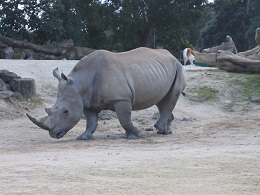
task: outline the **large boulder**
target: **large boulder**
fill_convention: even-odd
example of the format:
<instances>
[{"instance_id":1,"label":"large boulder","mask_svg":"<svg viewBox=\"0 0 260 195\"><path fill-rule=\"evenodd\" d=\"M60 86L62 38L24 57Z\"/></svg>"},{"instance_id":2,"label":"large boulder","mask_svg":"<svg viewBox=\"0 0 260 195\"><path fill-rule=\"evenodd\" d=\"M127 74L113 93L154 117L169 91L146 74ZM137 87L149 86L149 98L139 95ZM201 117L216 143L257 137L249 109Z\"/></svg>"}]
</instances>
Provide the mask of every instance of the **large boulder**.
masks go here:
<instances>
[{"instance_id":1,"label":"large boulder","mask_svg":"<svg viewBox=\"0 0 260 195\"><path fill-rule=\"evenodd\" d=\"M20 78L22 77L20 77L16 74L12 72L10 72L7 70L0 70L0 77L4 82L8 84L14 79Z\"/></svg>"},{"instance_id":2,"label":"large boulder","mask_svg":"<svg viewBox=\"0 0 260 195\"><path fill-rule=\"evenodd\" d=\"M17 91L21 93L24 98L30 98L36 95L36 88L35 81L34 79L26 78L17 78L13 80L12 80L10 84L12 91Z\"/></svg>"},{"instance_id":3,"label":"large boulder","mask_svg":"<svg viewBox=\"0 0 260 195\"><path fill-rule=\"evenodd\" d=\"M10 90L10 86L7 84L1 79L0 80L0 91L3 91Z\"/></svg>"},{"instance_id":4,"label":"large boulder","mask_svg":"<svg viewBox=\"0 0 260 195\"><path fill-rule=\"evenodd\" d=\"M7 70L0 70L0 87L1 97L4 98L8 98L14 95L16 95L16 97L20 97L17 99L21 99L19 94L21 94L23 98L30 98L36 95L36 87L34 79L26 78L22 78L14 73Z\"/></svg>"},{"instance_id":5,"label":"large boulder","mask_svg":"<svg viewBox=\"0 0 260 195\"><path fill-rule=\"evenodd\" d=\"M14 53L15 53L13 48L11 47L7 47L2 50L2 54L1 58L4 59L13 59L14 57Z\"/></svg>"}]
</instances>

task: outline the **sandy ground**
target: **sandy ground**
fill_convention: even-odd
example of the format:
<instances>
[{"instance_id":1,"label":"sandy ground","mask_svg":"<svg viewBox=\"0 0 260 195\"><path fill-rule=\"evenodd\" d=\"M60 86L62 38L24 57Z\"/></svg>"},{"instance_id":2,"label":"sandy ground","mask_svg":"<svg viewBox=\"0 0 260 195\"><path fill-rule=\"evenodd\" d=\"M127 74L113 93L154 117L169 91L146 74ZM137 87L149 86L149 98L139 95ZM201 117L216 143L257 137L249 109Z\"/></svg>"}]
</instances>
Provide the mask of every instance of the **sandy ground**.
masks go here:
<instances>
[{"instance_id":1,"label":"sandy ground","mask_svg":"<svg viewBox=\"0 0 260 195\"><path fill-rule=\"evenodd\" d=\"M139 140L124 140L124 132L116 118L108 120L100 120L98 128L95 134L95 140L87 141L77 141L76 137L84 131L85 125L85 119L81 120L64 138L57 140L50 137L47 132L38 128L25 117L25 113L28 112L37 117L45 115L43 108L52 105L55 101L57 81L52 75L52 70L57 67L67 75L77 61L36 61L0 60L0 69L6 69L14 72L22 77L35 78L37 87L37 93L43 104L35 106L28 101L18 102L0 100L0 194L69 194L139 194L146 195L199 194L260 194L260 105L254 104L244 100L237 100L238 93L228 90L230 86L223 78L229 79L229 74L216 70L211 70L199 68L187 68L188 84L187 91L188 95L192 88L204 85L219 88L219 97L215 100L211 100L204 102L195 102L186 97L182 96L174 111L175 119L172 124L173 134L168 136L158 135L152 125L156 122L157 112L155 107L141 111L133 112L133 122L143 132ZM224 109L230 102L235 100L239 102L231 110Z\"/></svg>"}]
</instances>

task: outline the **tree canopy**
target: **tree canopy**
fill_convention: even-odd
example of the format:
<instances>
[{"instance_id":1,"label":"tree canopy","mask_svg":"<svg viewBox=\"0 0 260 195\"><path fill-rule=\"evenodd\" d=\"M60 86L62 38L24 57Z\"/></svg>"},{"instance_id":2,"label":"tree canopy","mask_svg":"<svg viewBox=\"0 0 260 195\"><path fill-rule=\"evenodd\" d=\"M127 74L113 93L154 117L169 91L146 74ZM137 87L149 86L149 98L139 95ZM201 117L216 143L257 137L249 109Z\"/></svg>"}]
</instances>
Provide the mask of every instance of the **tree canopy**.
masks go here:
<instances>
[{"instance_id":1,"label":"tree canopy","mask_svg":"<svg viewBox=\"0 0 260 195\"><path fill-rule=\"evenodd\" d=\"M239 51L243 51L254 48L256 45L254 38L256 28L260 27L260 17L259 13L260 7L260 0L215 0L214 7L208 8L208 12L213 12L211 19L207 22L201 30L199 38L197 43L197 47L201 49L213 46L218 45L225 40L226 35L230 35L235 43Z\"/></svg>"},{"instance_id":2,"label":"tree canopy","mask_svg":"<svg viewBox=\"0 0 260 195\"><path fill-rule=\"evenodd\" d=\"M247 49L251 47L255 46L254 37L255 29L260 26L260 17L258 13L260 9L260 0L216 0L215 3L208 3L208 0L127 0L36 0L0 0L0 32L2 35L21 40L25 39L36 44L45 44L62 41L66 39L72 39L77 46L90 47L96 49L107 49L117 51L123 51L135 48L141 46L152 47L162 47L168 49L173 52L177 52L186 47L196 47L200 49L220 44L224 39L226 35L231 35L239 50Z\"/></svg>"},{"instance_id":3,"label":"tree canopy","mask_svg":"<svg viewBox=\"0 0 260 195\"><path fill-rule=\"evenodd\" d=\"M206 2L205 0L196 0L192 1L186 0L163 0L159 1L155 0L105 0L101 2L100 0L40 0L36 1L28 0L8 0L0 2L0 34L14 38L25 39L37 43L51 43L57 41L61 41L65 39L72 38L76 45L96 48L102 48L114 50L126 50L141 46L153 47L160 46L170 49L183 47L183 45L190 44L188 39L189 33L187 28L199 19Z\"/></svg>"}]
</instances>

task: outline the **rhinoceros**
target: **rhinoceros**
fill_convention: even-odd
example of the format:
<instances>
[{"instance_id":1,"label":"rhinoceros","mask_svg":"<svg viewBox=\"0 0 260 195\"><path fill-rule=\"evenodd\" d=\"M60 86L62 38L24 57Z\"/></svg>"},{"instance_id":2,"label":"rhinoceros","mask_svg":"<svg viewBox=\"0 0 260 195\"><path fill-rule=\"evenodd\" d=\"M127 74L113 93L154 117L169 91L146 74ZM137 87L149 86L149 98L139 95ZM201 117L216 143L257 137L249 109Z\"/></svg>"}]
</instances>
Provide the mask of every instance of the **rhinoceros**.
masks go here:
<instances>
[{"instance_id":1,"label":"rhinoceros","mask_svg":"<svg viewBox=\"0 0 260 195\"><path fill-rule=\"evenodd\" d=\"M133 124L131 120L131 114L132 110L141 110L156 105L159 111L160 116L154 127L158 130L157 133L166 135L172 133L170 125L174 118L172 112L180 96L183 92L186 86L186 82L185 73L181 64L169 51L162 49L138 48L130 51L119 53L115 53L104 50L97 50L86 56L81 59L67 76L59 72L57 68L52 72L55 78L59 79L57 101L52 108L45 108L47 116L37 119L27 114L28 118L35 124L43 129L47 130L52 138L61 138L71 129L75 126L82 117L83 113L86 118L87 123L85 132L76 139L83 140L93 139L93 135L98 125L98 113L103 110L112 110L116 112L120 123L125 131L126 138L131 139L138 138L140 132Z\"/></svg>"}]
</instances>

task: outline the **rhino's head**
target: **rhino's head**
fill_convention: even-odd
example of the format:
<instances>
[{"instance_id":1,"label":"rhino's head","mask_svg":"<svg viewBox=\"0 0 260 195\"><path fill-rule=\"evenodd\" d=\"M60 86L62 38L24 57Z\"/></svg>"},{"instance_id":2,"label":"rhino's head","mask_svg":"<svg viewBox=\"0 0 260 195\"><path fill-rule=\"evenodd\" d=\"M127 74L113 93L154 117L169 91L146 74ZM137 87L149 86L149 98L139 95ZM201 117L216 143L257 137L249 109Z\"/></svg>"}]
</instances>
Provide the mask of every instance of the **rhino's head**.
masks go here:
<instances>
[{"instance_id":1,"label":"rhino's head","mask_svg":"<svg viewBox=\"0 0 260 195\"><path fill-rule=\"evenodd\" d=\"M71 129L77 124L81 117L83 112L83 102L80 90L78 85L76 81L71 78L67 78L63 73L61 74L59 73L57 68L53 71L53 75L59 80L58 91L58 96L56 102L52 108L45 108L45 110L48 115L39 119L37 119L27 114L27 117L35 124L41 128L49 131L50 136L57 139L61 138Z\"/></svg>"}]
</instances>

